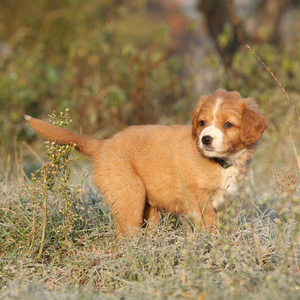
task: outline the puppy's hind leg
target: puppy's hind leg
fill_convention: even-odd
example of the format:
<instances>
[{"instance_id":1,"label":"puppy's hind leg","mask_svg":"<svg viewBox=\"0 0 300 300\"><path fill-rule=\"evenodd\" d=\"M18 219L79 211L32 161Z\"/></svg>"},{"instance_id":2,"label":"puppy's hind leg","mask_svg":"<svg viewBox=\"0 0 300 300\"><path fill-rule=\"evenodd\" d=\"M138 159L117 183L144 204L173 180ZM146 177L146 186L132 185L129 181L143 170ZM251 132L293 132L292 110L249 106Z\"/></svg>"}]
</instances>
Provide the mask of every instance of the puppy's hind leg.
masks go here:
<instances>
[{"instance_id":1,"label":"puppy's hind leg","mask_svg":"<svg viewBox=\"0 0 300 300\"><path fill-rule=\"evenodd\" d=\"M124 176L121 181L114 182L115 188L112 185L110 188L105 194L105 198L108 200L107 203L112 206L112 210L111 210L116 228L117 234L125 236L130 236L136 229L141 227L143 223L144 210L146 202L146 191L143 183L139 177L132 178L133 175L129 176L126 174L128 176Z\"/></svg>"}]
</instances>

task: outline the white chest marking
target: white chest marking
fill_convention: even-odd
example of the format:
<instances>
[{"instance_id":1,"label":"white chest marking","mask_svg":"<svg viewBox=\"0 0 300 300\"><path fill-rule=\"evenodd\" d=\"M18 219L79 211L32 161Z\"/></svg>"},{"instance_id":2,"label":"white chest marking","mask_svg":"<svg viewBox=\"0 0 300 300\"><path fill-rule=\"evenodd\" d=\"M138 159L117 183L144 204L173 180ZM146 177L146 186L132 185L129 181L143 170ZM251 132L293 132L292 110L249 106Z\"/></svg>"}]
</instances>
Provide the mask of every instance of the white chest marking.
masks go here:
<instances>
[{"instance_id":1,"label":"white chest marking","mask_svg":"<svg viewBox=\"0 0 300 300\"><path fill-rule=\"evenodd\" d=\"M220 205L224 202L224 193L231 194L236 192L238 188L238 184L237 179L239 173L236 167L233 166L228 168L221 171L222 173L221 184L220 189L216 191L211 200L212 200L212 206L216 209L218 209Z\"/></svg>"},{"instance_id":2,"label":"white chest marking","mask_svg":"<svg viewBox=\"0 0 300 300\"><path fill-rule=\"evenodd\" d=\"M236 167L233 166L222 170L222 174L221 189L226 192L230 194L236 192L238 188L237 178L239 173Z\"/></svg>"}]
</instances>

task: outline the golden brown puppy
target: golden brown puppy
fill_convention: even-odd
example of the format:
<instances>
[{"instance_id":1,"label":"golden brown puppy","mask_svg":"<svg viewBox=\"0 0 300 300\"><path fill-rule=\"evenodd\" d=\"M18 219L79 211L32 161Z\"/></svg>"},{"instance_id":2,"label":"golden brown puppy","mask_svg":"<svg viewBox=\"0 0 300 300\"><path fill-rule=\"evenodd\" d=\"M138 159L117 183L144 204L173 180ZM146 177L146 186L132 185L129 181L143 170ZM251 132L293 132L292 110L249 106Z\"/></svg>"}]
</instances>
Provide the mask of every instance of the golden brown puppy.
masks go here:
<instances>
[{"instance_id":1,"label":"golden brown puppy","mask_svg":"<svg viewBox=\"0 0 300 300\"><path fill-rule=\"evenodd\" d=\"M29 116L24 116L32 127L45 138L63 144L76 144L76 148L93 160L95 182L103 195L106 203L112 207L112 211L117 231L125 235L129 234L128 229L141 227L146 219L154 225L160 220L160 211L168 211L175 214L189 213L201 228L213 225L218 209L224 200L223 193L234 193L237 189L237 184L246 173L255 149L255 145L261 136L266 127L266 120L261 114L255 101L250 98L242 98L238 92L228 92L224 90L218 90L211 95L202 97L194 110L192 118L192 126L184 125L162 126L158 125L132 126L116 134L112 138L100 141L88 138L48 124Z\"/></svg>"}]
</instances>

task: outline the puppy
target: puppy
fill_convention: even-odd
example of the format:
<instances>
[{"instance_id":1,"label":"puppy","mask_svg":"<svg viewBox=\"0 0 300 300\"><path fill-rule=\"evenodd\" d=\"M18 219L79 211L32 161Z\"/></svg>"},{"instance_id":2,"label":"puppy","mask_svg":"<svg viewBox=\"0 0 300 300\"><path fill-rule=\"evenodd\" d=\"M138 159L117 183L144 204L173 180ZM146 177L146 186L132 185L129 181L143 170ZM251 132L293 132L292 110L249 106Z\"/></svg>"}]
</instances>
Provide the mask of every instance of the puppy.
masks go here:
<instances>
[{"instance_id":1,"label":"puppy","mask_svg":"<svg viewBox=\"0 0 300 300\"><path fill-rule=\"evenodd\" d=\"M64 129L53 126L26 115L25 117L32 127L45 138L61 144L75 144L76 149L93 160L95 182L104 197L106 203L112 207L111 212L113 216L117 232L125 236L132 234L130 229L140 228L146 221L153 226L159 222L161 211L168 211L174 214L182 214L187 213L202 228L211 227L215 220L217 212L224 201L224 194L233 194L237 189L237 185L246 174L257 142L266 128L266 120L261 114L255 101L250 98L242 98L238 92L228 92L224 90L218 90L211 95L201 97L192 115L192 125L181 125L165 126L157 125L131 126L116 134L112 138L100 141L79 135Z\"/></svg>"}]
</instances>

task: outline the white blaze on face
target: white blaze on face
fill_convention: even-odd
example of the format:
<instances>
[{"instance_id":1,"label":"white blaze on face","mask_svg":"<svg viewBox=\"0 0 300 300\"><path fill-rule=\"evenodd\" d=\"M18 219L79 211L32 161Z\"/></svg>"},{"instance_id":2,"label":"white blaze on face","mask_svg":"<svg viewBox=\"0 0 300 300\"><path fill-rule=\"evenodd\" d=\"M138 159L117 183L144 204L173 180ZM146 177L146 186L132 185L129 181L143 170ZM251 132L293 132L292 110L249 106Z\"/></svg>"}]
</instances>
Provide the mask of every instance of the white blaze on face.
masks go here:
<instances>
[{"instance_id":1,"label":"white blaze on face","mask_svg":"<svg viewBox=\"0 0 300 300\"><path fill-rule=\"evenodd\" d=\"M204 154L207 156L218 156L218 152L222 151L221 150L221 147L223 143L223 135L222 131L215 126L216 122L216 114L222 101L222 99L218 99L217 101L213 112L213 116L212 125L209 126L203 129L199 137L200 143L200 149L203 150ZM213 139L211 144L210 145L206 145L202 143L202 138L205 136L209 136Z\"/></svg>"}]
</instances>

